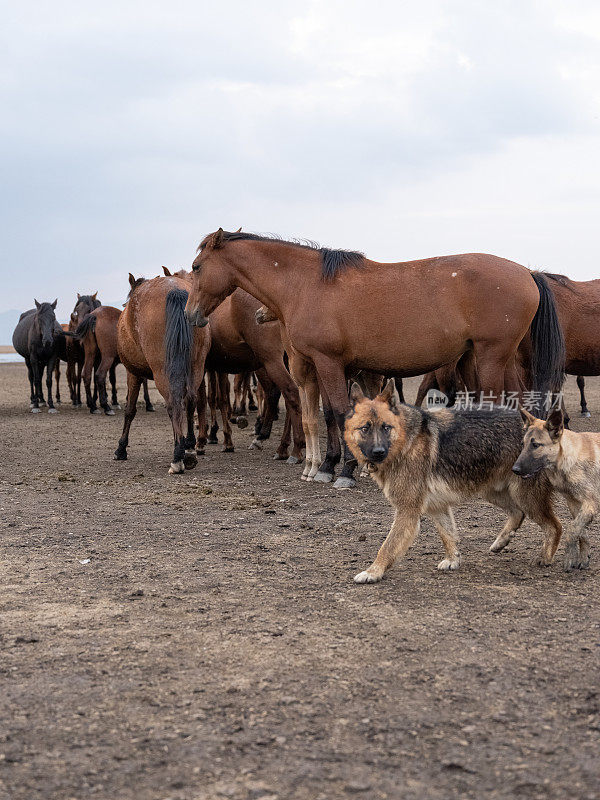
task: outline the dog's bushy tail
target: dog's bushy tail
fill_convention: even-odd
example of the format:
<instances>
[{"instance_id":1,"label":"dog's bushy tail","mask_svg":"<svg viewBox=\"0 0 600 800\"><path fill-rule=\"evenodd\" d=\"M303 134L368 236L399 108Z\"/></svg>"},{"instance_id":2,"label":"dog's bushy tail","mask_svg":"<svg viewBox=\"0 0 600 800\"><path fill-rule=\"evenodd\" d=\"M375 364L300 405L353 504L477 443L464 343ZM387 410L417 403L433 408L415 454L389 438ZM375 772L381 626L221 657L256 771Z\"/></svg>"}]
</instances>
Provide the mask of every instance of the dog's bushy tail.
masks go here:
<instances>
[{"instance_id":1,"label":"dog's bushy tail","mask_svg":"<svg viewBox=\"0 0 600 800\"><path fill-rule=\"evenodd\" d=\"M557 394L561 391L565 376L565 366L566 354L565 343L556 307L555 299L545 276L541 272L533 271L532 276L538 288L540 299L539 305L531 325L532 359L531 366L532 370L533 390L542 394L542 407L548 393ZM540 416L547 415L548 407L544 411L540 407Z\"/></svg>"},{"instance_id":2,"label":"dog's bushy tail","mask_svg":"<svg viewBox=\"0 0 600 800\"><path fill-rule=\"evenodd\" d=\"M73 338L80 340L84 339L87 334L91 332L92 334L95 330L96 322L96 316L92 314L88 314L78 326L76 330L71 334Z\"/></svg>"},{"instance_id":3,"label":"dog's bushy tail","mask_svg":"<svg viewBox=\"0 0 600 800\"><path fill-rule=\"evenodd\" d=\"M172 406L174 410L184 408L190 391L191 354L192 348L192 328L185 315L184 311L188 298L188 292L181 289L173 289L166 295L166 319L164 339L165 349L165 372L169 383Z\"/></svg>"}]
</instances>

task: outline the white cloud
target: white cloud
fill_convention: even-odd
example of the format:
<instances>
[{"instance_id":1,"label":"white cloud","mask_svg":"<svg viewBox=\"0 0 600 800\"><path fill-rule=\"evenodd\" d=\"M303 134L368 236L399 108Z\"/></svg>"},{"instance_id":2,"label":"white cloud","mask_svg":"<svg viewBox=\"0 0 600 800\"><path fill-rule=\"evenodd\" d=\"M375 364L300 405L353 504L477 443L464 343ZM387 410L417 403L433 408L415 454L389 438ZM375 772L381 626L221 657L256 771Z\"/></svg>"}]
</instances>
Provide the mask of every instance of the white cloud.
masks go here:
<instances>
[{"instance_id":1,"label":"white cloud","mask_svg":"<svg viewBox=\"0 0 600 800\"><path fill-rule=\"evenodd\" d=\"M157 273L161 264L188 264L200 237L220 225L318 238L331 245L359 247L374 257L399 260L436 253L481 249L585 277L595 276L595 221L598 217L599 17L594 3L505 2L495 5L464 0L410 3L327 0L300 5L289 2L227 3L203 7L186 1L92 4L59 0L55 4L14 3L0 34L0 74L3 249L2 268L10 279L0 307L27 307L32 293L61 296L65 312L76 291L99 289L106 301L124 296L127 271Z\"/></svg>"}]
</instances>

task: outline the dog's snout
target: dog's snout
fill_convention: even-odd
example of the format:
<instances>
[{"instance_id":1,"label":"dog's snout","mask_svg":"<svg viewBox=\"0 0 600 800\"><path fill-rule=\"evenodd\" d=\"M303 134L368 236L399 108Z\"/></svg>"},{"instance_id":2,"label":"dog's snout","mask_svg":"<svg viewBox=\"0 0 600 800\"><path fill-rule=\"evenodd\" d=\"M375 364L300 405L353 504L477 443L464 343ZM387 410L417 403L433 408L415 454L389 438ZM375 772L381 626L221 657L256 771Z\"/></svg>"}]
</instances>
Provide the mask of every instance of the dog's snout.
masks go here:
<instances>
[{"instance_id":1,"label":"dog's snout","mask_svg":"<svg viewBox=\"0 0 600 800\"><path fill-rule=\"evenodd\" d=\"M373 461L380 462L385 458L387 452L385 448L381 446L377 446L372 448L371 453L371 457Z\"/></svg>"},{"instance_id":2,"label":"dog's snout","mask_svg":"<svg viewBox=\"0 0 600 800\"><path fill-rule=\"evenodd\" d=\"M517 475L521 475L523 471L522 470L521 466L517 463L515 463L512 468L512 472Z\"/></svg>"}]
</instances>

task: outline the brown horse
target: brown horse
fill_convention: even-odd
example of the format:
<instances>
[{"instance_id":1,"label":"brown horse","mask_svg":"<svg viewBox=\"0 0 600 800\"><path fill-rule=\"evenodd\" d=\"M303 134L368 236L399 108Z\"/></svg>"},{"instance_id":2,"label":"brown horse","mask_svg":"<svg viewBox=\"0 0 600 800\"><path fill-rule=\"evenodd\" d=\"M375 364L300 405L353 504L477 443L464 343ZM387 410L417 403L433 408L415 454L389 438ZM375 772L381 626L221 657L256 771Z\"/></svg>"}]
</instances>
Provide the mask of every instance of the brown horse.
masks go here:
<instances>
[{"instance_id":1,"label":"brown horse","mask_svg":"<svg viewBox=\"0 0 600 800\"><path fill-rule=\"evenodd\" d=\"M284 363L284 350L278 325L266 325L260 329L256 323L256 314L261 304L252 296L240 289L229 295L210 317L211 337L211 348L206 361L207 373L213 371L221 375L255 372L266 397L265 411L251 448L261 448L261 443L269 438L277 411L279 392L283 395L286 406L287 417L279 446L274 457L296 465L301 459L305 442L302 427L302 419L298 389ZM218 393L223 413L231 413L228 385L221 381ZM224 416L225 449L230 452L234 447ZM182 270L177 275L188 281L188 286L192 286L192 275ZM293 437L292 455L289 455L290 433Z\"/></svg>"},{"instance_id":2,"label":"brown horse","mask_svg":"<svg viewBox=\"0 0 600 800\"><path fill-rule=\"evenodd\" d=\"M174 451L169 474L179 474L196 466L194 416L204 372L205 359L210 347L210 329L200 330L191 328L183 312L188 298L188 282L178 277L158 277L150 280L136 279L129 273L130 288L127 302L118 322L117 340L118 354L127 371L127 399L123 430L115 455L116 460L126 460L129 431L135 414L138 395L143 379L153 378L158 390L165 400L173 428L174 438Z\"/></svg>"},{"instance_id":3,"label":"brown horse","mask_svg":"<svg viewBox=\"0 0 600 800\"><path fill-rule=\"evenodd\" d=\"M301 389L318 382L326 416L333 416L342 432L349 405L346 378L353 370L366 369L400 377L419 375L465 356L476 362L483 390L499 398L504 390L520 391L514 358L520 342L534 321L534 376L540 392L562 382L563 351L561 334L552 297L544 278L515 263L491 255L469 254L390 264L369 261L361 253L327 249L238 232L230 233L221 229L205 238L193 263L193 286L187 306L188 317L195 325L207 325L207 316L239 286L274 312L285 328L291 370ZM340 438L330 436L321 479L330 480L341 455ZM344 488L354 485L355 459L345 450L345 465L336 486Z\"/></svg>"},{"instance_id":4,"label":"brown horse","mask_svg":"<svg viewBox=\"0 0 600 800\"><path fill-rule=\"evenodd\" d=\"M83 375L87 405L93 415L102 413L96 404L97 397L105 414L111 416L115 413L114 408L121 409L117 399L116 378L116 367L120 361L117 344L117 330L121 312L118 308L107 306L101 306L86 315L78 327L75 334L82 344L84 354ZM153 412L154 408L149 396L147 379L143 379L143 392L147 412ZM111 384L111 404L109 404L106 386L107 373ZM94 370L95 388L92 394L91 381Z\"/></svg>"}]
</instances>

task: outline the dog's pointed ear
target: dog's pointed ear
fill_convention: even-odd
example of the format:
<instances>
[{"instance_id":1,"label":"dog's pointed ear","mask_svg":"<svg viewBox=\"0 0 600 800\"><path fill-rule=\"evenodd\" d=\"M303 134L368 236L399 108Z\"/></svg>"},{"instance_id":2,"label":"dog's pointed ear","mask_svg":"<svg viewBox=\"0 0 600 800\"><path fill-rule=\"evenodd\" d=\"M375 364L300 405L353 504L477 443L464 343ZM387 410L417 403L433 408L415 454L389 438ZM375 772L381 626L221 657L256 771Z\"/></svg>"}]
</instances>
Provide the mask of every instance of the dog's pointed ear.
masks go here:
<instances>
[{"instance_id":1,"label":"dog's pointed ear","mask_svg":"<svg viewBox=\"0 0 600 800\"><path fill-rule=\"evenodd\" d=\"M129 273L129 277L128 278L131 289L132 288L136 285L135 284L136 280L132 273Z\"/></svg>"},{"instance_id":2,"label":"dog's pointed ear","mask_svg":"<svg viewBox=\"0 0 600 800\"><path fill-rule=\"evenodd\" d=\"M365 396L361 388L357 382L353 382L351 387L350 394L350 400L353 408L357 404L365 399Z\"/></svg>"},{"instance_id":3,"label":"dog's pointed ear","mask_svg":"<svg viewBox=\"0 0 600 800\"><path fill-rule=\"evenodd\" d=\"M170 270L165 266L163 264L162 268L165 276L169 277L173 275L172 274Z\"/></svg>"},{"instance_id":4,"label":"dog's pointed ear","mask_svg":"<svg viewBox=\"0 0 600 800\"><path fill-rule=\"evenodd\" d=\"M52 309L55 310L57 306L57 297L54 302L51 305Z\"/></svg>"},{"instance_id":5,"label":"dog's pointed ear","mask_svg":"<svg viewBox=\"0 0 600 800\"><path fill-rule=\"evenodd\" d=\"M554 440L558 439L562 435L564 428L564 417L562 409L560 406L553 406L550 411L545 424L551 438Z\"/></svg>"},{"instance_id":6,"label":"dog's pointed ear","mask_svg":"<svg viewBox=\"0 0 600 800\"><path fill-rule=\"evenodd\" d=\"M388 404L392 410L398 409L400 405L399 395L397 391L394 379L389 378L383 390L380 394L377 399Z\"/></svg>"},{"instance_id":7,"label":"dog's pointed ear","mask_svg":"<svg viewBox=\"0 0 600 800\"><path fill-rule=\"evenodd\" d=\"M527 428L534 422L536 418L531 414L519 403L519 411L521 415L524 425Z\"/></svg>"},{"instance_id":8,"label":"dog's pointed ear","mask_svg":"<svg viewBox=\"0 0 600 800\"><path fill-rule=\"evenodd\" d=\"M97 291L91 296L93 301L95 301L97 298L98 291Z\"/></svg>"},{"instance_id":9,"label":"dog's pointed ear","mask_svg":"<svg viewBox=\"0 0 600 800\"><path fill-rule=\"evenodd\" d=\"M34 297L34 302L37 309L39 310L40 308L40 303Z\"/></svg>"}]
</instances>

